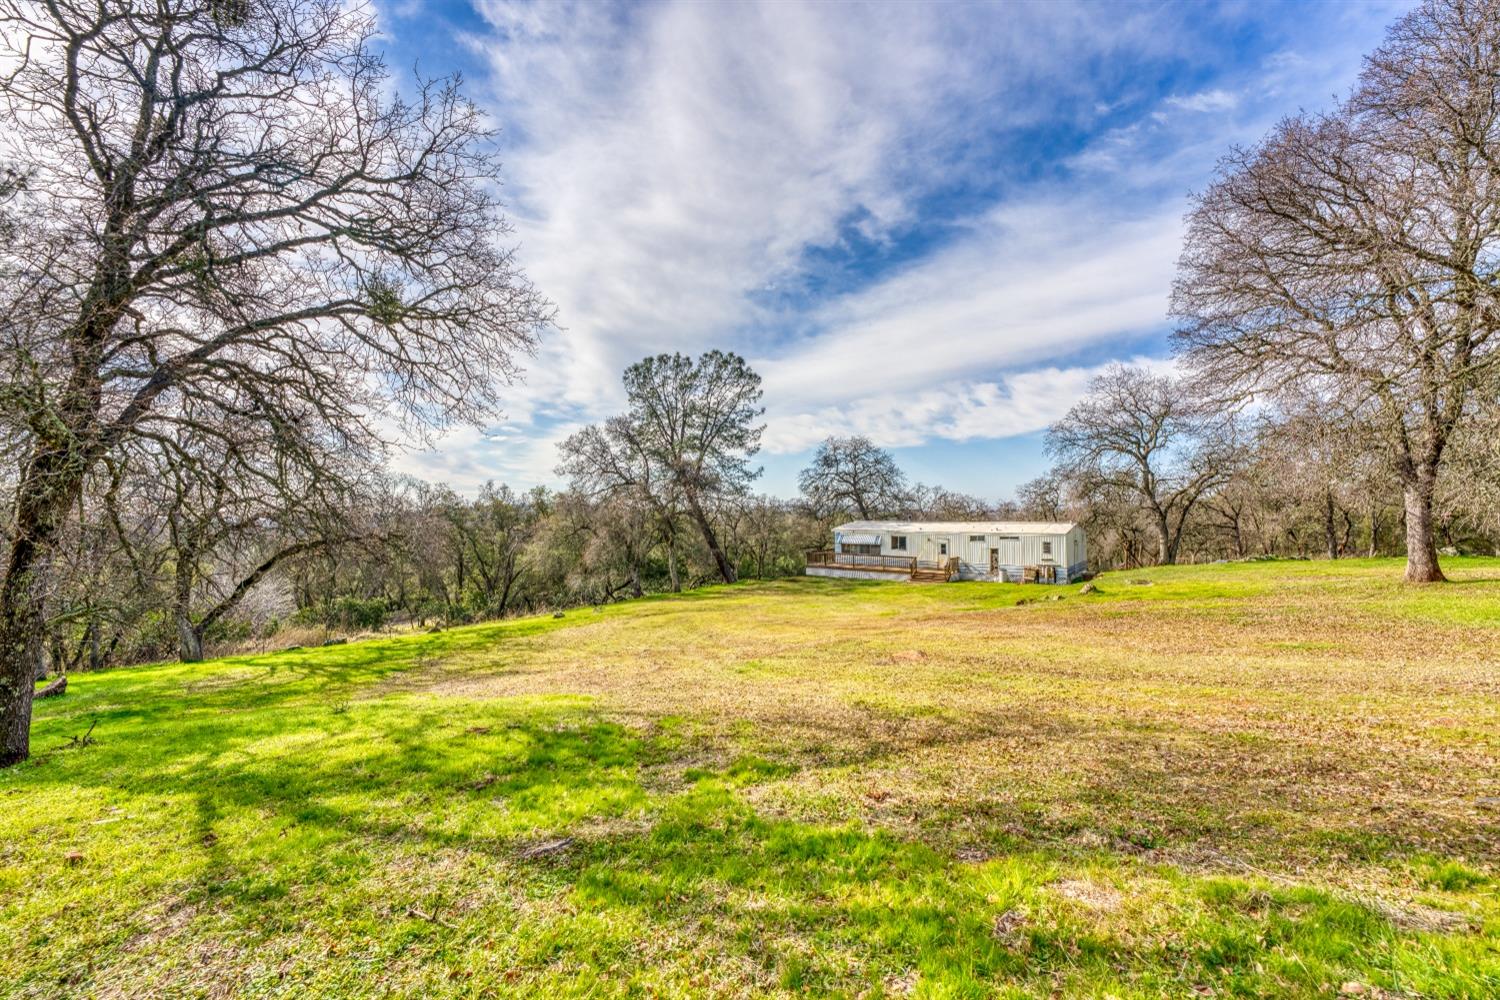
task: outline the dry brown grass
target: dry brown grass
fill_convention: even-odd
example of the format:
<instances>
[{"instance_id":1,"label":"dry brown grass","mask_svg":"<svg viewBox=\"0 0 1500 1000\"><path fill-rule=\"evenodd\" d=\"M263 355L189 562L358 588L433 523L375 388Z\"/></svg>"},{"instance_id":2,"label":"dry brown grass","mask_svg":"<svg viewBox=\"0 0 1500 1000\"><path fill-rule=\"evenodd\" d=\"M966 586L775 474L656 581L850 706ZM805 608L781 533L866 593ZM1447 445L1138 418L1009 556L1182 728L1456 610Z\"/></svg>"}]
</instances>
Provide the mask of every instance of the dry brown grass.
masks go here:
<instances>
[{"instance_id":1,"label":"dry brown grass","mask_svg":"<svg viewBox=\"0 0 1500 1000\"><path fill-rule=\"evenodd\" d=\"M671 765L681 771L726 763L742 753L760 754L795 765L797 774L753 789L758 805L803 818L854 818L951 845L979 839L1119 846L1200 864L1268 866L1293 873L1315 867L1359 883L1369 875L1357 854L1375 843L1471 857L1500 856L1500 841L1479 802L1500 772L1500 671L1495 670L1496 631L1467 622L1404 618L1367 605L1368 593L1309 602L1307 588L1205 600L1076 598L1012 608L933 604L927 596L808 584L787 584L784 599L731 592L518 640L502 651L451 660L422 682L436 694L481 699L561 693L590 696L614 719L645 728L665 717L684 720L696 751Z\"/></svg>"}]
</instances>

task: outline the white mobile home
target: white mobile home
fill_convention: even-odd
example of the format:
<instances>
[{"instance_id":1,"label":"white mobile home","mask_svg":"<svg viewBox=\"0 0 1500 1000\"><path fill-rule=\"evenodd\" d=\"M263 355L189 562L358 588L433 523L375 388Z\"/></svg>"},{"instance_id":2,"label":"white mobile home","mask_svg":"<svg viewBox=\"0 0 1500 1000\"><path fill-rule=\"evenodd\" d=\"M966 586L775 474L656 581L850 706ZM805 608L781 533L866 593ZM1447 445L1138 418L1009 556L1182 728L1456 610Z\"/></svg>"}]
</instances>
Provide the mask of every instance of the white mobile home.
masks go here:
<instances>
[{"instance_id":1,"label":"white mobile home","mask_svg":"<svg viewBox=\"0 0 1500 1000\"><path fill-rule=\"evenodd\" d=\"M904 576L917 581L943 581L955 579L1021 582L1067 583L1085 574L1087 562L1085 531L1073 522L973 522L855 521L834 528L832 548L808 553L807 575L875 579Z\"/></svg>"}]
</instances>

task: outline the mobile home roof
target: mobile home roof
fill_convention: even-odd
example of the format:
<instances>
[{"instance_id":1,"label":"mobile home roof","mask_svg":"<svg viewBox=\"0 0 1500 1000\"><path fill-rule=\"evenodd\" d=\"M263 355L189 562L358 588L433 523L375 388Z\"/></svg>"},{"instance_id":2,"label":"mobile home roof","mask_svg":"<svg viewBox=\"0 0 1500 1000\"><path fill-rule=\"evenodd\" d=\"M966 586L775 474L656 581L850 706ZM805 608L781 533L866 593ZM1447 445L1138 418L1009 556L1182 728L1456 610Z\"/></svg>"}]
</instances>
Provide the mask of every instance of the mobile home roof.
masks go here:
<instances>
[{"instance_id":1,"label":"mobile home roof","mask_svg":"<svg viewBox=\"0 0 1500 1000\"><path fill-rule=\"evenodd\" d=\"M841 533L858 532L933 533L966 534L1065 534L1077 525L1073 522L1027 522L1005 521L966 522L952 521L855 521L835 526L834 530Z\"/></svg>"}]
</instances>

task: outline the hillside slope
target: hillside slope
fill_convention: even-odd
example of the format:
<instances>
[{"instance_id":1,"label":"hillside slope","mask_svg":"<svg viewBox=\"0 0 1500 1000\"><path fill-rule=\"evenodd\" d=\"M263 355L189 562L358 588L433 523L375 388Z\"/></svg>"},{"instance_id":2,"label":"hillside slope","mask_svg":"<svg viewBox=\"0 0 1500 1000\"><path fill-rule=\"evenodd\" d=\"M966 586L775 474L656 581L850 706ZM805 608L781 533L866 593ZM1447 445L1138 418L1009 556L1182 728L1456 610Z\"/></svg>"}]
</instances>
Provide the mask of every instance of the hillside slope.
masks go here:
<instances>
[{"instance_id":1,"label":"hillside slope","mask_svg":"<svg viewBox=\"0 0 1500 1000\"><path fill-rule=\"evenodd\" d=\"M75 676L64 699L39 703L32 763L0 773L0 996L556 996L833 994L855 996L1497 996L1500 986L1500 560L1452 560L1452 586L1403 588L1395 561L1248 564L1105 574L1095 595L1068 588L795 580L720 588L551 617L277 654Z\"/></svg>"}]
</instances>

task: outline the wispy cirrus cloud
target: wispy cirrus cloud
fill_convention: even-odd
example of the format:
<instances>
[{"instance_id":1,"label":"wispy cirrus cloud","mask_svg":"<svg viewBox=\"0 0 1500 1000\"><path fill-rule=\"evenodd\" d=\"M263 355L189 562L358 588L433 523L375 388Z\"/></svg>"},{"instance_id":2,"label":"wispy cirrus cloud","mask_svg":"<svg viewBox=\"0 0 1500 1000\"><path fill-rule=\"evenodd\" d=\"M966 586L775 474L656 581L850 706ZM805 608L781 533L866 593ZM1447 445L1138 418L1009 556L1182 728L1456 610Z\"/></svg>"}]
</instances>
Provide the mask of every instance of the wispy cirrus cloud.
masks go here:
<instances>
[{"instance_id":1,"label":"wispy cirrus cloud","mask_svg":"<svg viewBox=\"0 0 1500 1000\"><path fill-rule=\"evenodd\" d=\"M1011 15L975 7L984 30L905 6L784 5L667 4L644 7L486 5L482 9L499 37L472 40L489 55L501 114L517 134L507 173L529 272L560 303L567 332L551 347L568 363L538 363L549 394L579 405L592 404L623 363L655 350L696 350L778 322L765 294L802 281L809 248L839 249L849 237L877 242L910 225L923 197L966 170L993 171L993 165L965 163L974 105L990 102L985 131L1034 126L1050 115L1042 88L1080 48L1111 49L1121 36L1095 29L1078 9L1019 7Z\"/></svg>"},{"instance_id":2,"label":"wispy cirrus cloud","mask_svg":"<svg viewBox=\"0 0 1500 1000\"><path fill-rule=\"evenodd\" d=\"M1164 315L1188 191L1205 183L1215 159L1233 141L1253 141L1276 117L1346 86L1393 10L1366 6L1303 9L1294 35L1281 8L1117 8L1105 19L1094 5L703 4L671 1L644 5L483 3L459 36L463 54L480 66L479 93L505 128L506 194L528 272L558 304L563 330L546 344L509 404L509 425L408 460L408 467L472 484L486 472L519 483L550 480L556 439L620 406L619 370L648 353L729 348L747 355L766 379L769 451L797 452L817 427L863 432L892 447L963 438L981 447L1036 430L1061 401L1076 399L1093 368L1113 357L1162 354Z\"/></svg>"},{"instance_id":3,"label":"wispy cirrus cloud","mask_svg":"<svg viewBox=\"0 0 1500 1000\"><path fill-rule=\"evenodd\" d=\"M755 361L764 378L773 412L971 380L979 375L1067 356L1101 340L1140 337L1159 327L1166 312L1166 293L1180 241L1180 212L1141 218L1114 213L1088 198L1005 206L976 221L974 233L874 285L824 305L818 312L814 333L774 355Z\"/></svg>"},{"instance_id":4,"label":"wispy cirrus cloud","mask_svg":"<svg viewBox=\"0 0 1500 1000\"><path fill-rule=\"evenodd\" d=\"M1164 102L1168 107L1197 112L1220 112L1232 110L1240 104L1239 94L1219 88L1215 88L1186 95L1175 95L1167 97Z\"/></svg>"},{"instance_id":5,"label":"wispy cirrus cloud","mask_svg":"<svg viewBox=\"0 0 1500 1000\"><path fill-rule=\"evenodd\" d=\"M946 384L913 392L864 395L848 403L795 411L769 419L763 442L768 455L795 453L814 447L828 435L864 434L888 448L916 447L934 439L960 442L1025 435L1040 432L1059 419L1109 364L1062 367L1048 366L1005 374L993 380L953 380ZM1174 364L1166 359L1138 356L1119 359L1123 362L1169 372Z\"/></svg>"}]
</instances>

